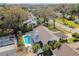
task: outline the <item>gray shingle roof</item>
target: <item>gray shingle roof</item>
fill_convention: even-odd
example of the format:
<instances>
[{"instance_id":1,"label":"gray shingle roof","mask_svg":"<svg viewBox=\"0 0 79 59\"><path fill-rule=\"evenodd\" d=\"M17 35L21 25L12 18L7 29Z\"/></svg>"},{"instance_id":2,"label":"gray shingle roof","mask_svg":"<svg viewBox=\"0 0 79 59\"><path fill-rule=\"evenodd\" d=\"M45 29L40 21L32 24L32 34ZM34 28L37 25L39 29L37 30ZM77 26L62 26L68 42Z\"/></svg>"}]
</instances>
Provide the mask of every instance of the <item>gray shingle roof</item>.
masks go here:
<instances>
[{"instance_id":1,"label":"gray shingle roof","mask_svg":"<svg viewBox=\"0 0 79 59\"><path fill-rule=\"evenodd\" d=\"M40 26L36 28L35 27L34 31L39 31L39 38L43 43L44 44L45 44L49 41L54 40L56 40L60 39L56 36L49 30L45 27L44 26Z\"/></svg>"},{"instance_id":2,"label":"gray shingle roof","mask_svg":"<svg viewBox=\"0 0 79 59\"><path fill-rule=\"evenodd\" d=\"M9 36L2 36L4 37L0 37L0 47L6 46L14 44L14 39L13 41L14 37L12 38Z\"/></svg>"}]
</instances>

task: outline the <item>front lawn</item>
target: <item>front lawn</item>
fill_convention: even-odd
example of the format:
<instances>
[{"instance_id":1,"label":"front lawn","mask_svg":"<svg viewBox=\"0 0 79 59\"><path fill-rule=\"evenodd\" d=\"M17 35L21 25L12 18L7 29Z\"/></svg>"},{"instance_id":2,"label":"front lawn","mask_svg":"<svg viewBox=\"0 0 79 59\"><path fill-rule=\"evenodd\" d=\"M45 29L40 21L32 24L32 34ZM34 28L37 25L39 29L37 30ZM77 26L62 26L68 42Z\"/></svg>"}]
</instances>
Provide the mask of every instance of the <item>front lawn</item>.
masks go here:
<instances>
[{"instance_id":1,"label":"front lawn","mask_svg":"<svg viewBox=\"0 0 79 59\"><path fill-rule=\"evenodd\" d=\"M66 25L73 28L79 28L79 25L75 23L72 21L65 19L64 18L64 23L63 22L63 18L57 18L56 21L62 24L64 24L65 22L65 26Z\"/></svg>"},{"instance_id":2,"label":"front lawn","mask_svg":"<svg viewBox=\"0 0 79 59\"><path fill-rule=\"evenodd\" d=\"M77 42L79 39L73 37L68 39L67 38L67 42L70 44L71 43Z\"/></svg>"}]
</instances>

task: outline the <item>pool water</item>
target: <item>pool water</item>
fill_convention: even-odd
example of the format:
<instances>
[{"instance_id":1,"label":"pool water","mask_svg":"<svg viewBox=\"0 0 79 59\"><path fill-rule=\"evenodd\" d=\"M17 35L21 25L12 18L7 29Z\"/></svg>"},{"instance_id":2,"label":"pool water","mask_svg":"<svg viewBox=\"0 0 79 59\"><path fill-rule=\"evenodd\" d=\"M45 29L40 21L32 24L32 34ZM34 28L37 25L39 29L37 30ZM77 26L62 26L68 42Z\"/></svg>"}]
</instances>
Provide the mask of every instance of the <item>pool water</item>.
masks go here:
<instances>
[{"instance_id":1,"label":"pool water","mask_svg":"<svg viewBox=\"0 0 79 59\"><path fill-rule=\"evenodd\" d=\"M25 44L31 44L31 36L26 36L24 38L25 40Z\"/></svg>"}]
</instances>

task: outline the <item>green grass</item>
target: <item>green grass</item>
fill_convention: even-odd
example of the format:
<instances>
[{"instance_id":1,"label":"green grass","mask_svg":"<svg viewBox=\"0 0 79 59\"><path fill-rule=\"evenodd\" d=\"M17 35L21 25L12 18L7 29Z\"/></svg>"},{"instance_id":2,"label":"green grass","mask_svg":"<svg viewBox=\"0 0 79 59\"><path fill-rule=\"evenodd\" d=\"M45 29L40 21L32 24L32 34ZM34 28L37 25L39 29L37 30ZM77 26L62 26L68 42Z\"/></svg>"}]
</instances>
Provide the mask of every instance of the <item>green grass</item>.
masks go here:
<instances>
[{"instance_id":1,"label":"green grass","mask_svg":"<svg viewBox=\"0 0 79 59\"><path fill-rule=\"evenodd\" d=\"M49 25L48 28L49 30L53 31L57 31L56 27L55 29L53 25Z\"/></svg>"},{"instance_id":2,"label":"green grass","mask_svg":"<svg viewBox=\"0 0 79 59\"><path fill-rule=\"evenodd\" d=\"M75 29L75 28L79 28L79 25L75 23L72 21L65 19L64 18L64 23L63 22L63 18L57 18L56 21L62 24L64 24L65 23L67 26L72 27Z\"/></svg>"},{"instance_id":3,"label":"green grass","mask_svg":"<svg viewBox=\"0 0 79 59\"><path fill-rule=\"evenodd\" d=\"M74 43L74 40L78 40L78 39L73 37L68 39L67 40L67 41L70 45L70 43Z\"/></svg>"},{"instance_id":4,"label":"green grass","mask_svg":"<svg viewBox=\"0 0 79 59\"><path fill-rule=\"evenodd\" d=\"M24 44L22 36L20 38L19 36L18 42L18 46L23 46Z\"/></svg>"}]
</instances>

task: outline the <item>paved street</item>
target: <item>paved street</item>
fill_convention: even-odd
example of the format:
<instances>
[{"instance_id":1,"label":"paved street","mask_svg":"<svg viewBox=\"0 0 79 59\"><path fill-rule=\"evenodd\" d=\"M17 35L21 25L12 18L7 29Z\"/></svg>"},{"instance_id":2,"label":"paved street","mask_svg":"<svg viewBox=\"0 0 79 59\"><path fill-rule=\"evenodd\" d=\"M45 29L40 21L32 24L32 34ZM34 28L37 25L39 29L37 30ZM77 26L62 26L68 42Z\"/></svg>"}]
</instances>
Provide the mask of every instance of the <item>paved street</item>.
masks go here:
<instances>
[{"instance_id":1,"label":"paved street","mask_svg":"<svg viewBox=\"0 0 79 59\"><path fill-rule=\"evenodd\" d=\"M75 31L75 30L64 25L57 22L56 23L55 22L56 26L61 27L61 28L71 32L74 33Z\"/></svg>"}]
</instances>

